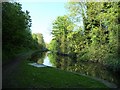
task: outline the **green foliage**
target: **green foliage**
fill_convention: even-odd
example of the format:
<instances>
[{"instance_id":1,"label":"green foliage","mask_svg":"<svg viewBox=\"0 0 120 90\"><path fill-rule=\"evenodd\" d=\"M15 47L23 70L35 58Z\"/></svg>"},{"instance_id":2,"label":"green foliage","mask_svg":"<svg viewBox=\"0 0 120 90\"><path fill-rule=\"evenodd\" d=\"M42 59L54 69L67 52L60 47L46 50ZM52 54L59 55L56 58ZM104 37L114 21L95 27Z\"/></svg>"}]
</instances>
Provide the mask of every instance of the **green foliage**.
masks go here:
<instances>
[{"instance_id":1,"label":"green foliage","mask_svg":"<svg viewBox=\"0 0 120 90\"><path fill-rule=\"evenodd\" d=\"M37 34L33 33L32 36L35 42L36 43L34 43L36 47L41 49L45 49L46 47L43 36L41 33L35 33Z\"/></svg>"},{"instance_id":2,"label":"green foliage","mask_svg":"<svg viewBox=\"0 0 120 90\"><path fill-rule=\"evenodd\" d=\"M58 49L59 45L58 47L59 42L58 44L57 41L53 39L52 40L49 45L49 50L58 51L56 50L60 51Z\"/></svg>"},{"instance_id":3,"label":"green foliage","mask_svg":"<svg viewBox=\"0 0 120 90\"><path fill-rule=\"evenodd\" d=\"M90 60L94 62L99 62L106 65L111 66L114 68L118 67L117 68L117 70L118 70L120 63L118 52L119 44L118 34L119 20L118 12L119 2L76 2L69 2L66 6L69 11L70 11L69 15L63 16L59 16L53 24L53 28L52 33L54 37L55 42L54 43L56 44L52 44L53 40L51 43L51 47L54 47L54 50L59 51L63 53L77 53L77 55L79 59L77 60ZM72 29L71 27L70 32L67 28L68 26L72 26Z\"/></svg>"},{"instance_id":4,"label":"green foliage","mask_svg":"<svg viewBox=\"0 0 120 90\"><path fill-rule=\"evenodd\" d=\"M32 37L31 30L30 28L32 23L31 17L29 16L29 12L27 10L24 12L22 11L22 7L21 7L22 5L18 3L4 2L2 4L2 39L3 43L2 41L3 51L2 49L3 53L2 52L3 56L3 63L6 62L5 60L15 56L15 55L25 51L27 51L32 49L36 50L34 49L41 49L46 46L45 45L43 38L41 34L37 35L38 41L34 38L36 37Z\"/></svg>"},{"instance_id":5,"label":"green foliage","mask_svg":"<svg viewBox=\"0 0 120 90\"><path fill-rule=\"evenodd\" d=\"M62 16L56 17L58 18L54 21L53 26L53 28L52 33L54 38L51 42L51 47L55 48L54 49L55 51L55 49L60 52L65 53L67 53L67 49L68 47L67 46L69 42L67 41L67 37L70 32L72 31L73 27L74 24L72 23L68 17L69 16L64 15L66 16Z\"/></svg>"}]
</instances>

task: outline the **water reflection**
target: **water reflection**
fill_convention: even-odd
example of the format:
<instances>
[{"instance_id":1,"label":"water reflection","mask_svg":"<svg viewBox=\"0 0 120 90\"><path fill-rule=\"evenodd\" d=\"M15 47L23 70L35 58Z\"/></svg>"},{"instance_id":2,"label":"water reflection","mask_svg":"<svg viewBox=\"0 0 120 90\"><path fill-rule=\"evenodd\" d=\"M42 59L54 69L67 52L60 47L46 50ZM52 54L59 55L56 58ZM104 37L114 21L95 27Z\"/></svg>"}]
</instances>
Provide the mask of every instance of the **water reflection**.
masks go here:
<instances>
[{"instance_id":1,"label":"water reflection","mask_svg":"<svg viewBox=\"0 0 120 90\"><path fill-rule=\"evenodd\" d=\"M32 54L30 60L31 61L36 62L40 64L42 64L45 57L45 54L47 53L43 52L36 52Z\"/></svg>"},{"instance_id":2,"label":"water reflection","mask_svg":"<svg viewBox=\"0 0 120 90\"><path fill-rule=\"evenodd\" d=\"M63 56L59 56L53 53L49 53L48 58L49 56L50 61L58 68L62 69L63 70L71 71L72 72L76 72L87 75L94 77L100 78L108 81L111 82L116 83L119 87L120 85L120 78L118 74L116 73L110 72L112 71L107 70L107 68L106 68L101 65L97 63L87 62L82 62L74 58L67 57Z\"/></svg>"},{"instance_id":3,"label":"water reflection","mask_svg":"<svg viewBox=\"0 0 120 90\"><path fill-rule=\"evenodd\" d=\"M72 58L65 56L60 56L59 54L59 56L54 53L46 52L48 53L43 52L45 53L38 52L40 53L35 53L32 55L30 60L37 63L38 64L42 64L48 66L50 66L62 69L63 70L65 70L73 72L79 72L79 73L91 76L100 78L106 80L110 82L114 82L115 83L119 86L120 86L120 79L119 75L108 70L104 67L101 65L97 63L86 62L82 62L74 58Z\"/></svg>"},{"instance_id":4,"label":"water reflection","mask_svg":"<svg viewBox=\"0 0 120 90\"><path fill-rule=\"evenodd\" d=\"M37 67L44 66L42 67L47 66L53 66L49 59L47 55L49 52L36 52L38 53L33 53L31 56L30 62L31 61L33 61L33 63L29 63L32 65ZM35 63L34 64L34 62L35 62Z\"/></svg>"},{"instance_id":5,"label":"water reflection","mask_svg":"<svg viewBox=\"0 0 120 90\"><path fill-rule=\"evenodd\" d=\"M47 66L52 66L52 65L48 57L46 56L44 60L43 64Z\"/></svg>"}]
</instances>

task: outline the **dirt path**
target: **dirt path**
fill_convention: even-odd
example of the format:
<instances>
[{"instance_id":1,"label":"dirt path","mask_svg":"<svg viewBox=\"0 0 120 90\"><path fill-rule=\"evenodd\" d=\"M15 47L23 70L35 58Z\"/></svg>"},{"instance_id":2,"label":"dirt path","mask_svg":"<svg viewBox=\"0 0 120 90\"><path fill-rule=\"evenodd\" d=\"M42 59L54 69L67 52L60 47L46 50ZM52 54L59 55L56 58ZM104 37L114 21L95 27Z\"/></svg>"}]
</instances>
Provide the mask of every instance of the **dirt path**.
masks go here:
<instances>
[{"instance_id":1,"label":"dirt path","mask_svg":"<svg viewBox=\"0 0 120 90\"><path fill-rule=\"evenodd\" d=\"M22 53L15 57L9 60L10 61L12 62L9 62L2 66L2 69L5 70L9 68L13 67L20 63L20 61L25 59L31 56L32 52L33 53L37 51L27 51L29 52Z\"/></svg>"},{"instance_id":2,"label":"dirt path","mask_svg":"<svg viewBox=\"0 0 120 90\"><path fill-rule=\"evenodd\" d=\"M3 66L2 67L2 82L3 82L7 79L8 75L12 75L10 74L14 72L18 69L16 68L19 67L19 65L22 60L26 60L27 58L31 56L31 54L35 52L36 51L28 51L30 52L20 54L16 57L12 59L11 58L11 62L6 64Z\"/></svg>"}]
</instances>

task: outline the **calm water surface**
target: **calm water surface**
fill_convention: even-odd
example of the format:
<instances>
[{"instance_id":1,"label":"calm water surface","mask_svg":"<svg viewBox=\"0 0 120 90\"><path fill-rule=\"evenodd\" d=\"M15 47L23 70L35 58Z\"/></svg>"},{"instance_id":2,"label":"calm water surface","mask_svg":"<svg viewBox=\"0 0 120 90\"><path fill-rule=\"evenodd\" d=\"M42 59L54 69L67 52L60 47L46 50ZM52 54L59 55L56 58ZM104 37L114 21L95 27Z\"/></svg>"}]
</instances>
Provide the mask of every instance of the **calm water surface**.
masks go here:
<instances>
[{"instance_id":1,"label":"calm water surface","mask_svg":"<svg viewBox=\"0 0 120 90\"><path fill-rule=\"evenodd\" d=\"M113 72L107 69L98 63L84 62L82 62L76 59L68 57L62 56L59 55L59 56L54 53L46 52L48 53L44 52L42 53L36 53L32 55L30 60L34 63L38 64L36 65L42 65L40 64L47 66L59 68L63 70L71 71L72 72L76 72L90 76L95 77L106 80L113 83L117 84L117 86L120 86L120 78L118 74L117 73L113 73Z\"/></svg>"}]
</instances>

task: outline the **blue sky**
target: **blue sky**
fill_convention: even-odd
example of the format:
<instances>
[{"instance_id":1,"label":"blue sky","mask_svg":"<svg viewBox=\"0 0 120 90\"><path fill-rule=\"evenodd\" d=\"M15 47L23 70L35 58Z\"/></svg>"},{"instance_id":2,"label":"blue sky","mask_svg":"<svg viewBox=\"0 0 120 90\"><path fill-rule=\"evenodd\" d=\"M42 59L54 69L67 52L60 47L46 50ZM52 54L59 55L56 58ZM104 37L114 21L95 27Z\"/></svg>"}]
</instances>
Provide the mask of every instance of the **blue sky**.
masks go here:
<instances>
[{"instance_id":1,"label":"blue sky","mask_svg":"<svg viewBox=\"0 0 120 90\"><path fill-rule=\"evenodd\" d=\"M32 33L42 33L44 38L45 42L49 43L52 38L52 35L50 34L52 27L52 23L56 18L58 16L62 16L68 13L67 12L67 11L65 7L63 6L65 6L65 2L21 2L23 11L27 10L31 13L30 14L32 21L32 28L31 26Z\"/></svg>"}]
</instances>

